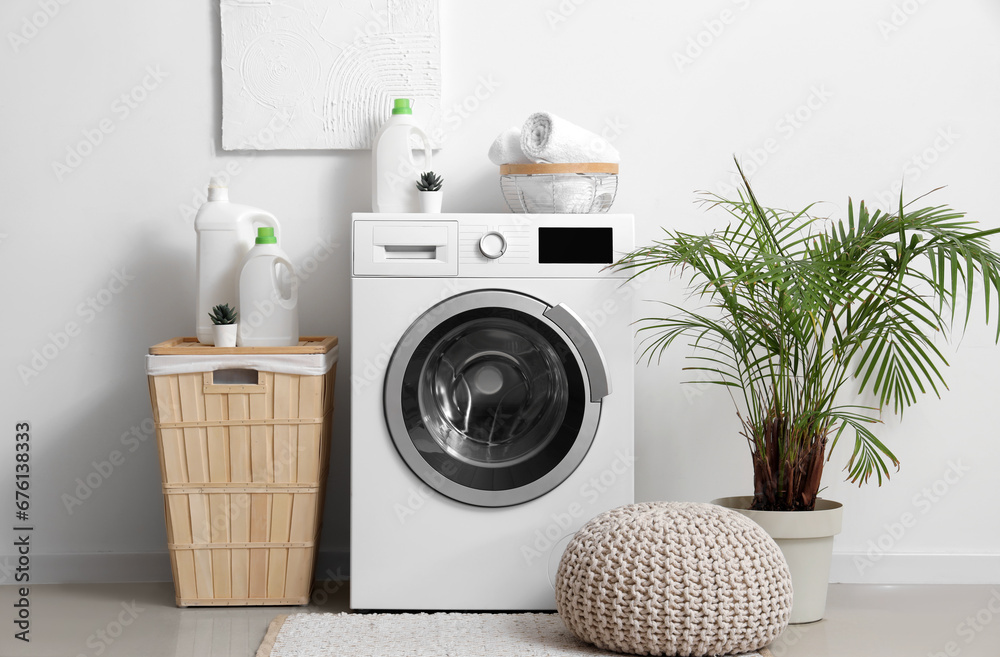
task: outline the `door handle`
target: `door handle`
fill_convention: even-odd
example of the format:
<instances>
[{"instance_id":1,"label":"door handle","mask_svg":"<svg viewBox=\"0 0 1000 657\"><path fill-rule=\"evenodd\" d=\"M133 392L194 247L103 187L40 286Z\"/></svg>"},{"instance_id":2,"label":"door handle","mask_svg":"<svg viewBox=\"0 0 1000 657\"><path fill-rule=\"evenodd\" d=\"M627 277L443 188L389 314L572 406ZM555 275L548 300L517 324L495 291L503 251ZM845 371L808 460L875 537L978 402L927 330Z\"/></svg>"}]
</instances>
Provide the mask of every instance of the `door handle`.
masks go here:
<instances>
[{"instance_id":1,"label":"door handle","mask_svg":"<svg viewBox=\"0 0 1000 657\"><path fill-rule=\"evenodd\" d=\"M544 311L543 315L558 326L570 339L578 351L584 364L590 385L591 401L598 402L611 393L611 384L606 360L596 341L595 337L575 312L561 303Z\"/></svg>"}]
</instances>

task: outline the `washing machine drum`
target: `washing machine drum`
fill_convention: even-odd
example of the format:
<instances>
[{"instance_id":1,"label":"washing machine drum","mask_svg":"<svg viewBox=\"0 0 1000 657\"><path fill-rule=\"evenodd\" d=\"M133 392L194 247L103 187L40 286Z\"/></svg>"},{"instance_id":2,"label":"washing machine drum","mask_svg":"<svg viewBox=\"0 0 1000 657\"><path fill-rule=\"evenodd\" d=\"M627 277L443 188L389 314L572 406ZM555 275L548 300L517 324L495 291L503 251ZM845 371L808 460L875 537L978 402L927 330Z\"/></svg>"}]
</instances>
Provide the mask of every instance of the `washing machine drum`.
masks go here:
<instances>
[{"instance_id":1,"label":"washing machine drum","mask_svg":"<svg viewBox=\"0 0 1000 657\"><path fill-rule=\"evenodd\" d=\"M552 307L532 297L508 291L486 290L451 297L427 311L405 333L388 366L384 398L387 423L398 452L413 472L431 487L456 500L480 506L504 506L522 503L545 494L563 482L584 458L596 433L602 397L609 392L605 363L590 332L574 313L563 306Z\"/></svg>"}]
</instances>

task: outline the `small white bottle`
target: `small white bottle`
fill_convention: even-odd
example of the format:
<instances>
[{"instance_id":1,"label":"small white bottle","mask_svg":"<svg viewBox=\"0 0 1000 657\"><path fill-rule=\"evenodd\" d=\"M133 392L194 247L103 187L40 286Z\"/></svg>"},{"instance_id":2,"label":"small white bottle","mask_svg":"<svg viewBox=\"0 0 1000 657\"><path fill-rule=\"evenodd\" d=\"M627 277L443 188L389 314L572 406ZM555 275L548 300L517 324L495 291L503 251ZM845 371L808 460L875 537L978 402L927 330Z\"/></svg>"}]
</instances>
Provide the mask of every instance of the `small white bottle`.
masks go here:
<instances>
[{"instance_id":1,"label":"small white bottle","mask_svg":"<svg viewBox=\"0 0 1000 657\"><path fill-rule=\"evenodd\" d=\"M299 340L298 309L298 281L292 264L277 244L273 229L269 227L259 227L255 244L246 255L239 270L239 294L240 310L237 346L256 347L296 346Z\"/></svg>"},{"instance_id":2,"label":"small white bottle","mask_svg":"<svg viewBox=\"0 0 1000 657\"><path fill-rule=\"evenodd\" d=\"M412 213L421 212L418 191L415 185L420 173L432 169L432 153L430 140L413 117L409 99L395 99L391 116L382 126L376 136L372 149L373 180L372 203L374 213ZM422 139L424 146L424 160L423 169L418 169L413 157L411 134L416 134Z\"/></svg>"},{"instance_id":3,"label":"small white bottle","mask_svg":"<svg viewBox=\"0 0 1000 657\"><path fill-rule=\"evenodd\" d=\"M257 208L230 203L228 199L228 188L213 178L208 189L207 202L200 207L195 220L195 228L197 236L196 279L196 336L201 344L214 344L213 325L209 315L214 305L227 303L238 308L237 289L239 270L242 260L252 246L255 225L264 225L274 229L278 227L278 221L273 215Z\"/></svg>"}]
</instances>

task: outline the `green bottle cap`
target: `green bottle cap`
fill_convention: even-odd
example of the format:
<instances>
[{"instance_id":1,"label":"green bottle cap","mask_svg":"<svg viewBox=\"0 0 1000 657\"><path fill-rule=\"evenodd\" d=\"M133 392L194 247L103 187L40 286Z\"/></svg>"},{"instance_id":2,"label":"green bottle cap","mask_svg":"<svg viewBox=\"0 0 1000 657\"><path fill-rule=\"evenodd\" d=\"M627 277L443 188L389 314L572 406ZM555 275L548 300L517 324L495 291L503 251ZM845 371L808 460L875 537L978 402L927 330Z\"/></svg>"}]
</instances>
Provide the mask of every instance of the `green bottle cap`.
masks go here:
<instances>
[{"instance_id":1,"label":"green bottle cap","mask_svg":"<svg viewBox=\"0 0 1000 657\"><path fill-rule=\"evenodd\" d=\"M412 114L412 110L410 106L410 99L404 98L398 98L394 100L394 106L392 110L392 115L403 114Z\"/></svg>"},{"instance_id":2,"label":"green bottle cap","mask_svg":"<svg viewBox=\"0 0 1000 657\"><path fill-rule=\"evenodd\" d=\"M277 244L277 240L274 235L274 227L259 227L255 243L258 244Z\"/></svg>"}]
</instances>

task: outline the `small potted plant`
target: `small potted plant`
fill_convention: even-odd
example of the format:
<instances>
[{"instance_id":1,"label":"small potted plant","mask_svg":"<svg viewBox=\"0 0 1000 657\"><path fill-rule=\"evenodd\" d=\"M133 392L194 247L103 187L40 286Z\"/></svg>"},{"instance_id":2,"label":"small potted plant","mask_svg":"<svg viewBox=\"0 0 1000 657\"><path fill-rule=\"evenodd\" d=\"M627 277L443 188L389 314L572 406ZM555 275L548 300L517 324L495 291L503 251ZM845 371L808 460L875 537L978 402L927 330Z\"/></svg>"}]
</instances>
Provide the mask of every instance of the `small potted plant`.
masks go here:
<instances>
[{"instance_id":1,"label":"small potted plant","mask_svg":"<svg viewBox=\"0 0 1000 657\"><path fill-rule=\"evenodd\" d=\"M817 498L824 465L840 438L854 439L846 467L848 481L861 485L874 477L880 485L900 462L873 431L885 407L900 414L925 391L937 392L946 385L940 371L947 363L934 338L947 333L960 306L968 323L975 296L985 298L987 320L993 303L1000 306L1000 254L990 248L989 240L1000 228L981 230L961 213L944 206L913 209L901 199L897 210L886 213L848 200L846 221L815 218L808 211L790 212L761 206L737 162L742 184L737 200L710 195L706 202L730 214L729 226L701 236L671 230L652 244L628 254L613 266L639 273L662 267L676 269L687 279L692 301L702 300L701 308L666 303L669 316L644 319L640 332L649 336L644 353L651 360L678 341L692 347L690 370L730 391L753 463L753 495L716 500L756 520L778 541L789 563L795 592L791 622L810 622L823 617L834 533L840 532L841 504ZM873 394L874 404L862 405L850 397L853 379L859 383L859 393Z\"/></svg>"},{"instance_id":2,"label":"small potted plant","mask_svg":"<svg viewBox=\"0 0 1000 657\"><path fill-rule=\"evenodd\" d=\"M227 303L214 306L211 313L209 315L213 323L214 345L218 347L235 347L237 336L237 311L233 309Z\"/></svg>"},{"instance_id":3,"label":"small potted plant","mask_svg":"<svg viewBox=\"0 0 1000 657\"><path fill-rule=\"evenodd\" d=\"M437 213L441 212L443 197L443 191L441 190L443 182L443 178L432 171L422 172L415 185L419 191L421 212L426 213Z\"/></svg>"}]
</instances>

